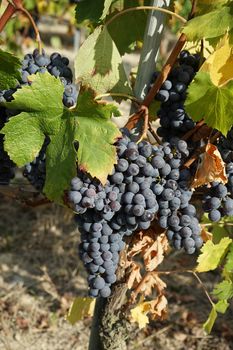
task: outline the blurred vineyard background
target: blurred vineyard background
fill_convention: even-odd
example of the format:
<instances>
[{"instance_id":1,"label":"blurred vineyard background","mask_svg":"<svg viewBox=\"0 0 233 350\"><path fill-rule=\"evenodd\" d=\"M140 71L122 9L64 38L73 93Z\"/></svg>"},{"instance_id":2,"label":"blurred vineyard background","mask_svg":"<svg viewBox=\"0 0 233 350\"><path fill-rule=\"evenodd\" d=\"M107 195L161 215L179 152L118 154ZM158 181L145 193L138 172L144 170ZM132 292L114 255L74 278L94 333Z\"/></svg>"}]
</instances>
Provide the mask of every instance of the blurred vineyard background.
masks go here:
<instances>
[{"instance_id":1,"label":"blurred vineyard background","mask_svg":"<svg viewBox=\"0 0 233 350\"><path fill-rule=\"evenodd\" d=\"M71 211L54 205L48 204L34 208L26 206L12 197L15 188L20 186L26 190L27 194L32 190L22 177L16 177L9 191L5 196L0 193L0 349L9 350L87 350L91 320L87 319L72 326L64 319L73 299L77 296L85 296L87 289L85 272L78 256L79 235ZM153 322L143 330L139 330L136 325L130 337L129 350L157 349L172 350L194 349L205 350L219 349L224 350L233 349L233 341L232 318L220 317L212 334L208 337L204 335L202 327L210 308L202 289L191 276L185 275L168 276L169 286L167 292L169 304L170 319L162 322ZM91 29L82 24L76 26L74 18L75 5L67 0L54 1L38 0L25 0L26 6L36 20L47 54L57 51L69 58L72 66L79 47ZM18 15L7 24L0 40L2 48L22 56L35 48L34 33L27 19L23 15ZM179 27L177 22L169 22L166 30L161 48L161 57L158 65L158 69L168 55L175 40ZM169 268L178 269L183 266L193 266L195 260L178 252L173 252L169 261ZM139 41L132 54L127 54L124 59L127 72L134 72L139 59L141 45ZM176 2L176 10L184 16L189 12L190 2L185 0ZM210 272L206 277L206 286L210 291L218 275ZM3 1L0 12L2 13L8 1ZM122 106L122 114L126 113L126 105Z\"/></svg>"}]
</instances>

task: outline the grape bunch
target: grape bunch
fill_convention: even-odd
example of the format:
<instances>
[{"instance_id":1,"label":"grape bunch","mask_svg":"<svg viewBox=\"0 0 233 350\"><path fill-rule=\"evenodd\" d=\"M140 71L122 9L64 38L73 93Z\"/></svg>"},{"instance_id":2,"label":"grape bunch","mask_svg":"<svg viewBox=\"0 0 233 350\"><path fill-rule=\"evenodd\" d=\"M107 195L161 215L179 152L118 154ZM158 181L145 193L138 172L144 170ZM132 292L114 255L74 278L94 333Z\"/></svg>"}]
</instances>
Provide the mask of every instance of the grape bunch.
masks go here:
<instances>
[{"instance_id":1,"label":"grape bunch","mask_svg":"<svg viewBox=\"0 0 233 350\"><path fill-rule=\"evenodd\" d=\"M227 178L227 183L225 184L216 181L210 184L210 188L207 188L208 193L204 196L203 203L203 210L207 213L210 220L214 222L218 222L222 217L227 216L233 216L233 128L228 132L227 137L221 137L217 146L220 152L223 159L226 163L225 167Z\"/></svg>"},{"instance_id":2,"label":"grape bunch","mask_svg":"<svg viewBox=\"0 0 233 350\"><path fill-rule=\"evenodd\" d=\"M189 154L188 147L186 142L177 138L172 138L170 143L163 143L163 145L158 147L159 152L156 153L156 157L152 160L152 164L159 170L160 174L152 188L153 191L156 195L159 208L158 213L158 222L161 227L167 230L167 237L175 249L179 249L183 248L189 254L193 254L196 250L200 248L202 244L202 240L200 236L200 228L196 215L195 207L189 203L192 197L192 192L189 188L189 182L191 179L191 175L188 169L181 170L183 163ZM166 171L163 170L166 166Z\"/></svg>"},{"instance_id":3,"label":"grape bunch","mask_svg":"<svg viewBox=\"0 0 233 350\"><path fill-rule=\"evenodd\" d=\"M23 174L34 187L40 192L42 192L45 183L46 173L46 150L48 145L50 141L48 137L46 137L42 147L38 155L33 161L33 162L26 164L24 169Z\"/></svg>"},{"instance_id":4,"label":"grape bunch","mask_svg":"<svg viewBox=\"0 0 233 350\"><path fill-rule=\"evenodd\" d=\"M116 271L120 252L124 247L124 237L132 235L134 231L148 229L158 213L160 225L164 228L173 228L178 235L183 226L191 226L191 222L184 221L186 215L192 217L192 221L196 220L193 213L184 214L182 210L190 211L192 207L189 202L191 196L187 196L188 190L184 189L183 178L187 180L185 170L181 173L179 169L182 165L185 158L189 154L186 142L181 140L174 139L173 144L165 143L157 147L144 140L138 143L132 142L130 133L124 129L123 137L116 144L118 159L112 174L108 178L106 185L102 185L96 180L79 170L76 177L72 180L69 195L69 199L78 215L76 217L81 235L80 256L89 274L88 280L90 289L89 294L94 297L99 296L108 297L111 292L111 284L116 281ZM189 236L180 238L180 246L174 245L179 249L182 245L188 253L192 253L202 244L199 238L199 245L195 243L190 249ZM176 216L185 216L175 228L170 221ZM166 224L161 222L166 218ZM196 230L194 235L199 236ZM168 236L172 241L170 232Z\"/></svg>"},{"instance_id":5,"label":"grape bunch","mask_svg":"<svg viewBox=\"0 0 233 350\"><path fill-rule=\"evenodd\" d=\"M203 204L203 210L208 213L208 216L211 221L215 222L219 221L222 217L227 216L233 216L233 201L232 197L233 193L233 163L229 163L227 166L228 183L225 185L219 182L215 182L211 183L211 187L208 190L208 194L204 197Z\"/></svg>"},{"instance_id":6,"label":"grape bunch","mask_svg":"<svg viewBox=\"0 0 233 350\"><path fill-rule=\"evenodd\" d=\"M50 57L43 51L41 55L36 48L32 54L26 54L22 62L22 67L21 71L22 77L21 85L28 84L28 78L30 74L33 74L49 72L52 75L60 79L64 85L63 104L69 108L74 106L77 102L78 92L76 86L72 83L73 75L71 70L68 66L69 62L68 58L62 56L58 53L53 53ZM46 137L42 148L37 156L34 161L26 165L24 171L24 175L35 188L41 192L44 186L46 174L46 161L45 156L47 147L50 141L48 137Z\"/></svg>"},{"instance_id":7,"label":"grape bunch","mask_svg":"<svg viewBox=\"0 0 233 350\"><path fill-rule=\"evenodd\" d=\"M124 249L123 237L113 229L112 230L111 220L107 220L112 216L107 214L107 218L104 218L106 213L99 211L99 213L93 209L89 209L81 215L77 215L76 218L81 236L81 243L79 247L79 254L89 275L88 280L90 288L89 293L91 297L99 297L97 296L108 297L111 293L111 285L116 282L116 272L119 259L119 252Z\"/></svg>"},{"instance_id":8,"label":"grape bunch","mask_svg":"<svg viewBox=\"0 0 233 350\"><path fill-rule=\"evenodd\" d=\"M152 146L147 142L142 142L138 145L130 140L129 136L125 135L122 139L117 142L118 162L113 172L109 177L105 186L101 185L98 181L79 171L77 177L72 180L69 195L69 199L74 205L75 211L80 214L76 217L81 234L80 255L83 262L89 274L88 278L90 289L89 294L93 297L101 296L107 298L111 292L110 286L116 281L116 271L119 258L119 253L124 247L123 237L131 235L136 229L145 229L149 227L150 223L157 211L158 207L156 197L150 189L150 186L153 181L152 177L156 175L149 161L152 151Z\"/></svg>"},{"instance_id":9,"label":"grape bunch","mask_svg":"<svg viewBox=\"0 0 233 350\"><path fill-rule=\"evenodd\" d=\"M198 219L196 217L196 210L194 206L190 203L183 207L182 198L180 201L180 208L173 210L168 218L167 223L167 236L173 247L178 250L182 248L189 254L192 254L203 245L203 241L200 235L201 230ZM184 193L181 192L181 197ZM187 191L185 195L187 198Z\"/></svg>"},{"instance_id":10,"label":"grape bunch","mask_svg":"<svg viewBox=\"0 0 233 350\"><path fill-rule=\"evenodd\" d=\"M193 128L195 124L191 118L189 117L184 108L184 104L187 94L187 89L199 67L200 58L198 54L191 54L187 51L182 51L180 54L177 66L172 69L166 81L162 85L155 98L156 99L161 102L160 108L158 112L158 116L160 120L160 126L157 131L159 136L161 136L165 141L169 141L171 137L176 136L181 137L185 133ZM152 83L157 77L158 73L155 73L152 79Z\"/></svg>"},{"instance_id":11,"label":"grape bunch","mask_svg":"<svg viewBox=\"0 0 233 350\"><path fill-rule=\"evenodd\" d=\"M76 103L78 94L76 86L72 84L73 76L71 69L68 67L69 63L69 59L67 57L63 57L58 53L54 53L49 56L43 51L40 55L39 50L35 49L32 54L26 54L23 59L22 64L21 72L22 78L19 85L28 84L28 77L32 74L49 72L52 75L60 79L64 85L64 89L63 102L65 106L70 107L74 106Z\"/></svg>"},{"instance_id":12,"label":"grape bunch","mask_svg":"<svg viewBox=\"0 0 233 350\"><path fill-rule=\"evenodd\" d=\"M225 163L233 162L233 128L231 128L226 137L222 136L219 141L218 145L217 145L223 159Z\"/></svg>"}]
</instances>

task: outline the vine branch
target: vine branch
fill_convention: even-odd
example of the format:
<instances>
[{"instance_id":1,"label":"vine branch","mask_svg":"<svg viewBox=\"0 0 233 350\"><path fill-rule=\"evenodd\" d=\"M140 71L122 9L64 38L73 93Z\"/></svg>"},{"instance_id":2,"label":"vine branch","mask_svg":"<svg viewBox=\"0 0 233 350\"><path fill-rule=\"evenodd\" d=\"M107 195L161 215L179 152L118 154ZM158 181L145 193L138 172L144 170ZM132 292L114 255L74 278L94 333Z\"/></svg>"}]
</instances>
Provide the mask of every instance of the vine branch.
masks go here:
<instances>
[{"instance_id":1,"label":"vine branch","mask_svg":"<svg viewBox=\"0 0 233 350\"><path fill-rule=\"evenodd\" d=\"M201 286L205 293L209 301L212 306L214 305L214 303L211 298L205 286L200 278L195 271L192 271L193 276L195 277Z\"/></svg>"},{"instance_id":2,"label":"vine branch","mask_svg":"<svg viewBox=\"0 0 233 350\"><path fill-rule=\"evenodd\" d=\"M169 10L155 6L139 6L137 7L132 7L124 10L118 13L111 18L105 25L108 26L117 18L127 13L135 11L146 10L152 10L165 13L175 17L179 20L184 24L188 21L183 17Z\"/></svg>"},{"instance_id":3,"label":"vine branch","mask_svg":"<svg viewBox=\"0 0 233 350\"><path fill-rule=\"evenodd\" d=\"M142 134L140 138L137 142L138 143L144 139L145 138L146 138L148 130L149 118L149 112L147 107L146 106L142 106L141 109L144 117L143 130Z\"/></svg>"},{"instance_id":4,"label":"vine branch","mask_svg":"<svg viewBox=\"0 0 233 350\"><path fill-rule=\"evenodd\" d=\"M155 96L159 90L161 86L166 79L175 63L179 54L183 47L186 41L186 35L182 33L179 38L167 61L163 68L161 72L158 76L156 80L146 97L143 102L143 106L144 105L148 107L152 102Z\"/></svg>"},{"instance_id":5,"label":"vine branch","mask_svg":"<svg viewBox=\"0 0 233 350\"><path fill-rule=\"evenodd\" d=\"M29 12L28 10L23 7L20 7L19 10L20 11L28 18L32 26L35 33L36 40L38 45L39 52L41 55L42 51L42 44L39 31L37 26L33 18Z\"/></svg>"},{"instance_id":6,"label":"vine branch","mask_svg":"<svg viewBox=\"0 0 233 350\"><path fill-rule=\"evenodd\" d=\"M186 141L202 127L205 123L205 122L206 121L202 120L198 122L193 129L189 130L182 138L185 142Z\"/></svg>"},{"instance_id":7,"label":"vine branch","mask_svg":"<svg viewBox=\"0 0 233 350\"><path fill-rule=\"evenodd\" d=\"M140 105L140 103L136 97L126 94L122 93L104 93L106 94L101 94L96 96L94 99L95 101L105 97L119 97L131 100L139 105Z\"/></svg>"},{"instance_id":8,"label":"vine branch","mask_svg":"<svg viewBox=\"0 0 233 350\"><path fill-rule=\"evenodd\" d=\"M184 33L182 33L179 38L167 61L158 77L157 78L149 92L145 98L142 104L148 107L152 102L156 94L159 90L161 86L166 79L171 70L171 69L174 65L180 52L185 44L186 40L186 37ZM192 5L192 7L188 17L189 19L193 17L196 9L196 0L193 0ZM185 23L187 22L185 19Z\"/></svg>"},{"instance_id":9,"label":"vine branch","mask_svg":"<svg viewBox=\"0 0 233 350\"><path fill-rule=\"evenodd\" d=\"M5 26L13 15L14 15L16 11L15 6L13 6L13 5L9 3L7 7L2 15L0 19L0 32L2 32L5 27Z\"/></svg>"},{"instance_id":10,"label":"vine branch","mask_svg":"<svg viewBox=\"0 0 233 350\"><path fill-rule=\"evenodd\" d=\"M196 11L197 1L198 0L192 0L192 5L190 13L188 17L188 21L189 20L193 18Z\"/></svg>"},{"instance_id":11,"label":"vine branch","mask_svg":"<svg viewBox=\"0 0 233 350\"><path fill-rule=\"evenodd\" d=\"M33 18L26 8L25 9L22 3L22 0L14 0L10 1L8 0L8 5L0 19L0 31L1 33L5 26L13 15L17 12L20 12L24 14L29 20L32 26L35 33L36 39L38 46L39 51L41 54L42 50L42 44L39 31L35 22Z\"/></svg>"},{"instance_id":12,"label":"vine branch","mask_svg":"<svg viewBox=\"0 0 233 350\"><path fill-rule=\"evenodd\" d=\"M162 143L159 137L153 127L151 122L149 122L149 124L148 128L150 132L156 141L159 145L162 144Z\"/></svg>"}]
</instances>

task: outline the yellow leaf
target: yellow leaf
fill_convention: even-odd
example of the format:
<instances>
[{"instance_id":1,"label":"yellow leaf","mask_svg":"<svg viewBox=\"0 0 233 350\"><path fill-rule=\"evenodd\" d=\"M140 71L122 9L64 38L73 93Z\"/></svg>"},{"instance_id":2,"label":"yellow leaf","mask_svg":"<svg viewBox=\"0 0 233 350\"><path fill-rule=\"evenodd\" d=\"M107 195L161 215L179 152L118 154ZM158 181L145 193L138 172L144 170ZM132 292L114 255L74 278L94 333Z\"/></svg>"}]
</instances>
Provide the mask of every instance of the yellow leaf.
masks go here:
<instances>
[{"instance_id":1,"label":"yellow leaf","mask_svg":"<svg viewBox=\"0 0 233 350\"><path fill-rule=\"evenodd\" d=\"M131 309L131 313L132 321L138 323L140 329L144 328L149 322L149 319L147 315L150 310L150 304L149 306L148 302L139 302L139 303L135 308Z\"/></svg>"},{"instance_id":2,"label":"yellow leaf","mask_svg":"<svg viewBox=\"0 0 233 350\"><path fill-rule=\"evenodd\" d=\"M95 304L95 299L87 297L79 297L75 298L72 304L66 317L67 320L73 325L77 322L85 318L85 317L89 317L93 316Z\"/></svg>"},{"instance_id":3,"label":"yellow leaf","mask_svg":"<svg viewBox=\"0 0 233 350\"><path fill-rule=\"evenodd\" d=\"M198 264L196 268L197 273L198 272L205 272L213 270L217 268L222 261L222 260L225 256L230 244L232 243L232 239L225 237L217 244L215 244L211 241L209 240L205 243L201 249L201 253L197 260Z\"/></svg>"},{"instance_id":4,"label":"yellow leaf","mask_svg":"<svg viewBox=\"0 0 233 350\"><path fill-rule=\"evenodd\" d=\"M162 294L160 294L156 299L148 301L143 301L143 297L141 298L139 302L136 306L135 308L131 309L131 313L132 321L138 323L140 329L145 327L149 322L148 312L150 315L151 319L155 320L156 319L164 320L167 316L167 307L168 303L166 297Z\"/></svg>"},{"instance_id":5,"label":"yellow leaf","mask_svg":"<svg viewBox=\"0 0 233 350\"><path fill-rule=\"evenodd\" d=\"M222 86L226 84L233 79L233 49L229 42L229 37L226 35L222 40L215 51L211 54L202 66L200 70L209 73L212 81L214 85L218 86Z\"/></svg>"},{"instance_id":6,"label":"yellow leaf","mask_svg":"<svg viewBox=\"0 0 233 350\"><path fill-rule=\"evenodd\" d=\"M188 51L193 54L195 54L198 52L202 51L202 53L204 57L205 58L209 57L209 56L214 50L213 45L212 47L208 41L204 39L203 42L203 48L201 41L197 41L195 42L191 41L187 41L184 48Z\"/></svg>"}]
</instances>

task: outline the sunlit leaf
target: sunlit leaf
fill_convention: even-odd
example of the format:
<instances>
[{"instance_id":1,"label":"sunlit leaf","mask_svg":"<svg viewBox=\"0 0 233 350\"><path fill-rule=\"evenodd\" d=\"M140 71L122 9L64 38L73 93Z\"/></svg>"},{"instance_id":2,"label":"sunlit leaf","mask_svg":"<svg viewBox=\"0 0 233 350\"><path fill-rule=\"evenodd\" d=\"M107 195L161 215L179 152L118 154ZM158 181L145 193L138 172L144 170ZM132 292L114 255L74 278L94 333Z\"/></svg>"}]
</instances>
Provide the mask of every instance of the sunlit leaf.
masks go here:
<instances>
[{"instance_id":1,"label":"sunlit leaf","mask_svg":"<svg viewBox=\"0 0 233 350\"><path fill-rule=\"evenodd\" d=\"M94 312L95 305L96 299L91 298L87 297L76 297L73 302L66 317L67 320L73 325L79 321L84 319L85 317L89 317L93 316Z\"/></svg>"},{"instance_id":2,"label":"sunlit leaf","mask_svg":"<svg viewBox=\"0 0 233 350\"><path fill-rule=\"evenodd\" d=\"M196 271L201 272L205 272L213 270L217 268L225 256L228 249L232 241L230 238L226 237L221 240L218 244L214 244L211 240L207 241L201 249L201 253L198 258L197 263L198 261L198 264L196 268Z\"/></svg>"}]
</instances>

